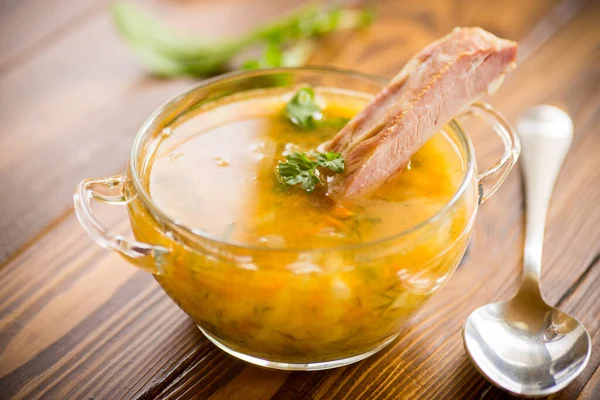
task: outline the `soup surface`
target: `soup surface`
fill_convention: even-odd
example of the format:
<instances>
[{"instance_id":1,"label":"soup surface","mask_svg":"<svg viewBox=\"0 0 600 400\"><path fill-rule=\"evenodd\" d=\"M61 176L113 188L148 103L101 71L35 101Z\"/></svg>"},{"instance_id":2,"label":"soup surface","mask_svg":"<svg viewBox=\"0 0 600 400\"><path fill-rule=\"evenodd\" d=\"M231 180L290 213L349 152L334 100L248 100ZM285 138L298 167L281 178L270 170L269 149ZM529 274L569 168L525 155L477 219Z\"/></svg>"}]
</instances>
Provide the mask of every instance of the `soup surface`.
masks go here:
<instances>
[{"instance_id":1,"label":"soup surface","mask_svg":"<svg viewBox=\"0 0 600 400\"><path fill-rule=\"evenodd\" d=\"M151 166L147 188L156 204L174 219L193 229L220 240L267 247L316 248L337 246L380 239L397 234L431 217L447 203L456 192L464 175L464 163L454 145L444 132L438 133L417 152L402 173L369 196L348 201L331 199L325 184L309 194L297 186L291 186L281 182L276 173L277 164L292 152L307 152L329 139L366 104L369 98L359 94L317 90L317 100L323 108L324 120L313 130L300 130L285 117L284 108L292 93L275 96L266 93L192 114L171 128L170 135L162 141Z\"/></svg>"},{"instance_id":2,"label":"soup surface","mask_svg":"<svg viewBox=\"0 0 600 400\"><path fill-rule=\"evenodd\" d=\"M155 203L171 218L220 242L209 241L174 230L169 231L153 217L136 195L128 203L133 231L138 240L163 246L169 251L160 260L155 278L174 301L214 340L234 351L268 361L299 364L343 360L366 355L391 341L405 322L439 288L456 267L468 242L476 203L475 179L447 212L434 221L393 239L367 244L399 233L424 221L440 210L456 194L465 173L463 159L451 140L451 131L437 133L412 159L401 174L369 197L348 201L328 197L325 184L309 193L279 181L275 167L291 151L309 151L334 135L369 99L367 95L316 88L317 101L322 105L325 117L315 130L298 130L282 113L294 90L271 89L235 95L189 113L164 130L144 169L145 185Z\"/></svg>"}]
</instances>

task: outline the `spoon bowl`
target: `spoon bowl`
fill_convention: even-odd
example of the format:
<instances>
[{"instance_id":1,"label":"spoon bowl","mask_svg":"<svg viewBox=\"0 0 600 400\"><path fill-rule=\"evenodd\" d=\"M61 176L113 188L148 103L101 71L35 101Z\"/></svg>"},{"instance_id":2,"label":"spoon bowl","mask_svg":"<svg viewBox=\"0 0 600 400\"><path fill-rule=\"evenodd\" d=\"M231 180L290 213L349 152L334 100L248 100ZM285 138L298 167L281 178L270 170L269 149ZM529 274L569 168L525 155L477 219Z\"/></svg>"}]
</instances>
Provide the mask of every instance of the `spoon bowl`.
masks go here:
<instances>
[{"instance_id":1,"label":"spoon bowl","mask_svg":"<svg viewBox=\"0 0 600 400\"><path fill-rule=\"evenodd\" d=\"M525 300L517 296L509 301L490 304L481 307L472 313L466 322L463 334L466 351L482 374L494 384L514 394L531 397L545 396L564 388L582 371L589 359L591 348L590 338L583 326L573 317L545 304L541 298Z\"/></svg>"},{"instance_id":2,"label":"spoon bowl","mask_svg":"<svg viewBox=\"0 0 600 400\"><path fill-rule=\"evenodd\" d=\"M527 222L522 284L515 297L508 301L484 305L473 312L467 320L463 329L463 339L466 351L477 368L491 383L516 395L527 397L547 396L564 388L584 369L591 355L591 339L584 326L571 316L547 304L542 297L540 286L541 261L545 220L553 186L572 139L572 123L568 115L558 108L544 105L533 108L518 121L517 127L522 143L522 168L526 185L526 212Z\"/></svg>"}]
</instances>

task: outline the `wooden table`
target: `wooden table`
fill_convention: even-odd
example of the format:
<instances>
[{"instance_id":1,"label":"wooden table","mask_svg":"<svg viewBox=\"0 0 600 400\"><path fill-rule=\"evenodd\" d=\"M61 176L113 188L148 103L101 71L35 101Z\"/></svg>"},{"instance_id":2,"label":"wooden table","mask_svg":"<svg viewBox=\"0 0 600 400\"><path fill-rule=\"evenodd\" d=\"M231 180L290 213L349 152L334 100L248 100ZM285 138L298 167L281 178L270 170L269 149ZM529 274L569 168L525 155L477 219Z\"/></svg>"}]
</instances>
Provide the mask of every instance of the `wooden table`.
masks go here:
<instances>
[{"instance_id":1,"label":"wooden table","mask_svg":"<svg viewBox=\"0 0 600 400\"><path fill-rule=\"evenodd\" d=\"M351 366L325 372L297 373L263 370L234 359L210 344L159 288L152 277L95 245L83 232L73 214L71 193L82 178L105 176L123 171L136 129L157 105L192 83L193 79L161 80L147 76L117 36L108 15L108 0L3 0L0 9L0 398L105 399L197 398L202 399L418 399L497 399L507 397L478 374L465 355L459 331L468 313L485 303L511 297L519 279L523 236L522 188L518 170L512 174L498 193L481 208L468 257L449 284L412 322L393 345L367 360ZM575 120L574 144L558 180L549 214L543 272L545 298L583 321L593 338L594 355L581 376L553 399L600 399L600 128L600 2L542 0L478 1L384 1L377 2L380 17L368 32L337 35L323 42L311 63L347 67L390 76L419 48L458 25L478 25L521 43L519 68L490 101L513 122L518 114L533 104L550 103L565 108ZM153 1L144 3L183 29L217 37L238 33L291 8L294 2L246 1ZM480 166L497 158L500 146L492 134L474 135ZM105 224L115 231L125 227L122 210L101 210Z\"/></svg>"}]
</instances>

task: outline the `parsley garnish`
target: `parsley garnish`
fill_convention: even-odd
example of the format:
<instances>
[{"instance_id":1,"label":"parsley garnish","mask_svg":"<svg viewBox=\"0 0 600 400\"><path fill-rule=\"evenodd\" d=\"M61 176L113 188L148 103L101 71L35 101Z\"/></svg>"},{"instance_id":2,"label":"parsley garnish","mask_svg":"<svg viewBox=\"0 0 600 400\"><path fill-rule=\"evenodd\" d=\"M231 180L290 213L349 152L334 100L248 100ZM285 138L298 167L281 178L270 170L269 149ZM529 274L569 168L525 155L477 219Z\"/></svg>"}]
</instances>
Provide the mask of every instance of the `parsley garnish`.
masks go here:
<instances>
[{"instance_id":1,"label":"parsley garnish","mask_svg":"<svg viewBox=\"0 0 600 400\"><path fill-rule=\"evenodd\" d=\"M317 153L316 157L318 165L328 169L337 174L344 172L344 161L340 153L330 152L326 153Z\"/></svg>"},{"instance_id":2,"label":"parsley garnish","mask_svg":"<svg viewBox=\"0 0 600 400\"><path fill-rule=\"evenodd\" d=\"M295 185L300 184L301 187L308 192L313 191L317 185L323 183L318 167L327 169L337 174L344 172L344 161L340 153L329 152L323 153L310 152L310 154L295 152L285 157L286 161L278 163L277 170L281 181L289 185Z\"/></svg>"},{"instance_id":3,"label":"parsley garnish","mask_svg":"<svg viewBox=\"0 0 600 400\"><path fill-rule=\"evenodd\" d=\"M323 119L323 115L320 107L315 101L315 97L314 90L308 86L299 90L286 105L286 114L287 116L293 124L305 130L311 130L315 128L317 123Z\"/></svg>"}]
</instances>

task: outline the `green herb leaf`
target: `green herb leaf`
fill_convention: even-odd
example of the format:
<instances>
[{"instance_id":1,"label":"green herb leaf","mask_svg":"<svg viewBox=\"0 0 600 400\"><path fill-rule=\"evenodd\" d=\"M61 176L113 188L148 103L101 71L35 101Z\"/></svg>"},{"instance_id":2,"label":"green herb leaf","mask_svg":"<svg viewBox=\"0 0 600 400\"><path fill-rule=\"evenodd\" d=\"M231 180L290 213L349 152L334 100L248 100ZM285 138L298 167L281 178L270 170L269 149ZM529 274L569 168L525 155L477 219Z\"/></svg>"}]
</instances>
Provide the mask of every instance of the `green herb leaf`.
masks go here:
<instances>
[{"instance_id":1,"label":"green herb leaf","mask_svg":"<svg viewBox=\"0 0 600 400\"><path fill-rule=\"evenodd\" d=\"M314 44L312 40L301 40L293 46L285 49L279 43L273 42L268 45L263 55L259 58L246 61L241 68L251 70L265 68L288 67L299 67L305 65L311 55L314 48Z\"/></svg>"},{"instance_id":2,"label":"green herb leaf","mask_svg":"<svg viewBox=\"0 0 600 400\"><path fill-rule=\"evenodd\" d=\"M307 170L316 167L318 163L310 159L308 155L304 153L295 152L285 157L287 161L292 163L302 169Z\"/></svg>"},{"instance_id":3,"label":"green herb leaf","mask_svg":"<svg viewBox=\"0 0 600 400\"><path fill-rule=\"evenodd\" d=\"M293 124L305 130L311 130L315 128L317 122L323 120L323 115L319 106L315 101L315 97L314 90L308 86L299 90L286 105L286 112L287 116Z\"/></svg>"},{"instance_id":4,"label":"green herb leaf","mask_svg":"<svg viewBox=\"0 0 600 400\"><path fill-rule=\"evenodd\" d=\"M308 59L314 47L312 41L308 40L302 40L289 49L283 50L279 44L275 43L271 43L261 58L249 60L244 63L242 68L248 70L253 70L265 68L290 67L299 67L304 65ZM267 75L262 77L255 77L256 80L266 87L278 87L291 85L293 81L290 73L282 72L280 73Z\"/></svg>"},{"instance_id":5,"label":"green herb leaf","mask_svg":"<svg viewBox=\"0 0 600 400\"><path fill-rule=\"evenodd\" d=\"M318 169L320 167L328 169L338 174L344 171L344 161L339 153L327 152L329 153L310 153L310 156L317 158L313 160L305 153L296 152L286 156L286 161L278 163L277 172L281 181L289 185L298 185L308 192L313 191L318 184L322 184L321 174Z\"/></svg>"},{"instance_id":6,"label":"green herb leaf","mask_svg":"<svg viewBox=\"0 0 600 400\"><path fill-rule=\"evenodd\" d=\"M308 61L315 47L315 41L308 39L302 40L290 47L286 48L282 54L282 67L300 67L305 65Z\"/></svg>"},{"instance_id":7,"label":"green herb leaf","mask_svg":"<svg viewBox=\"0 0 600 400\"><path fill-rule=\"evenodd\" d=\"M329 153L319 153L317 156L317 163L321 166L330 170L338 174L344 172L344 161L342 157L341 153L327 152Z\"/></svg>"},{"instance_id":8,"label":"green herb leaf","mask_svg":"<svg viewBox=\"0 0 600 400\"><path fill-rule=\"evenodd\" d=\"M267 47L264 54L258 59L246 61L242 68L245 69L255 69L268 68L279 67L283 66L284 60L284 53L279 43L271 42Z\"/></svg>"},{"instance_id":9,"label":"green herb leaf","mask_svg":"<svg viewBox=\"0 0 600 400\"><path fill-rule=\"evenodd\" d=\"M296 183L287 183L292 185L299 183L302 188L309 192L313 191L315 189L316 185L322 183L319 177L313 169L309 171L304 171L299 174Z\"/></svg>"}]
</instances>

